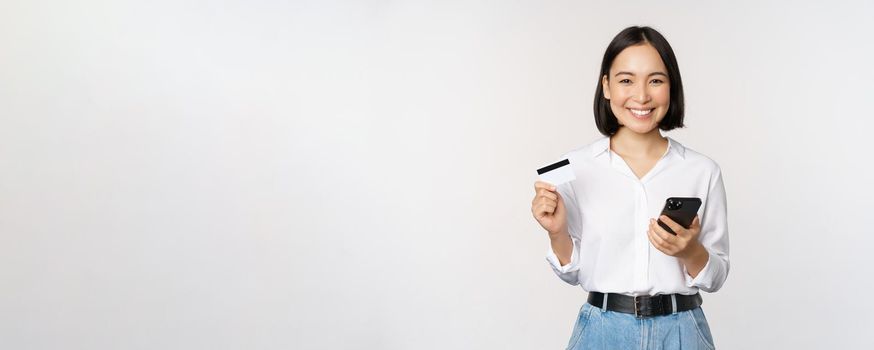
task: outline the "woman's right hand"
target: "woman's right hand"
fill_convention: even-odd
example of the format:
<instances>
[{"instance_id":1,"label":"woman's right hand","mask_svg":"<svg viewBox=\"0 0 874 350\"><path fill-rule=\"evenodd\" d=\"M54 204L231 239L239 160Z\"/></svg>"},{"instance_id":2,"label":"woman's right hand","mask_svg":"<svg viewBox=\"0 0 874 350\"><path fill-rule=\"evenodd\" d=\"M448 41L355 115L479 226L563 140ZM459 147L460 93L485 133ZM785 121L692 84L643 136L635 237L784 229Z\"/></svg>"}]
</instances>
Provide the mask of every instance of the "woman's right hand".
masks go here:
<instances>
[{"instance_id":1,"label":"woman's right hand","mask_svg":"<svg viewBox=\"0 0 874 350\"><path fill-rule=\"evenodd\" d=\"M532 201L532 212L534 217L543 228L552 236L557 235L562 233L567 234L567 214L563 200L557 191L555 186L549 183L541 181L535 181L535 195Z\"/></svg>"}]
</instances>

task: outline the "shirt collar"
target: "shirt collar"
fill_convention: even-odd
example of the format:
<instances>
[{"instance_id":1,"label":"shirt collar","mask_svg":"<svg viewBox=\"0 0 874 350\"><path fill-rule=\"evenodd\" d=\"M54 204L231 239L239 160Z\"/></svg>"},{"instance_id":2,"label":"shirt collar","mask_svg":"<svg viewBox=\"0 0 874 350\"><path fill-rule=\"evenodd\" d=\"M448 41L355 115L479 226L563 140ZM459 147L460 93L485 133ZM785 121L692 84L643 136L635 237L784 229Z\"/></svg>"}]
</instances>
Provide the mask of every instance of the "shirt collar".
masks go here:
<instances>
[{"instance_id":1,"label":"shirt collar","mask_svg":"<svg viewBox=\"0 0 874 350\"><path fill-rule=\"evenodd\" d=\"M594 142L592 149L592 157L595 158L603 154L609 154L610 137L604 137ZM669 143L667 153L673 152L677 154L681 159L685 159L685 148L682 144L671 138L667 137Z\"/></svg>"}]
</instances>

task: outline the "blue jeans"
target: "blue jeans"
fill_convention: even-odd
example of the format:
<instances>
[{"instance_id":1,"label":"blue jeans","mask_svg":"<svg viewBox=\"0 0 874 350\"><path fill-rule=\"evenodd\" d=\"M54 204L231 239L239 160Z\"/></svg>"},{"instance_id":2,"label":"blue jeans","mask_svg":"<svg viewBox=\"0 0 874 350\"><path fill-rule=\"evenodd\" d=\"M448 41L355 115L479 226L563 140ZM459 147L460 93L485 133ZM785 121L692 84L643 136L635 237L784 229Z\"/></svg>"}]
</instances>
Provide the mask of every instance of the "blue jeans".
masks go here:
<instances>
[{"instance_id":1,"label":"blue jeans","mask_svg":"<svg viewBox=\"0 0 874 350\"><path fill-rule=\"evenodd\" d=\"M605 311L597 307L585 302L580 311L570 340L567 349L665 349L714 349L713 341L707 321L701 308L676 313L669 315L638 319L632 314L621 313L612 311Z\"/></svg>"}]
</instances>

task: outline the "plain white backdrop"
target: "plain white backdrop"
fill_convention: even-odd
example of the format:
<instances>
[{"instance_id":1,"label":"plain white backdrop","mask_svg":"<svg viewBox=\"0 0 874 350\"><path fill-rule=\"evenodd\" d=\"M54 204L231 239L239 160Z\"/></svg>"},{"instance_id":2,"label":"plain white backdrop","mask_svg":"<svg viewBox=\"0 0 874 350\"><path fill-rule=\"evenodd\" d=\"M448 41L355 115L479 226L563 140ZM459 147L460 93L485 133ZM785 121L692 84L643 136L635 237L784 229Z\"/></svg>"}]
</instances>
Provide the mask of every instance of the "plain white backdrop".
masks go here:
<instances>
[{"instance_id":1,"label":"plain white backdrop","mask_svg":"<svg viewBox=\"0 0 874 350\"><path fill-rule=\"evenodd\" d=\"M691 2L475 1L5 1L0 2L0 345L10 349L563 349L586 293L557 279L544 259L549 240L529 214L536 168L599 137L592 118L592 103L602 52L615 34L629 25L651 25L666 36L678 56L686 93L688 127L667 134L716 160L722 166L729 206L731 273L722 291L704 295L705 307L719 349L871 348L874 229L872 225L872 139L874 100L874 6L869 2Z\"/></svg>"}]
</instances>

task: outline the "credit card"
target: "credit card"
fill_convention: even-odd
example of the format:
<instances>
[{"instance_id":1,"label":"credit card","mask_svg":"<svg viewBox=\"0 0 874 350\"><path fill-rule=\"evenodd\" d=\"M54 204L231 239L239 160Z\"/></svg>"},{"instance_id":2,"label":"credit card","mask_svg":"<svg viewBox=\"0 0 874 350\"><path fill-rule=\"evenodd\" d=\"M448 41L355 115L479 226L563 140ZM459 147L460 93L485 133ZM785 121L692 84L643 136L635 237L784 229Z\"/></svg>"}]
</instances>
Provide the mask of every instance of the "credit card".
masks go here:
<instances>
[{"instance_id":1,"label":"credit card","mask_svg":"<svg viewBox=\"0 0 874 350\"><path fill-rule=\"evenodd\" d=\"M568 158L536 170L540 180L550 183L553 185L559 185L576 179L575 174L571 167Z\"/></svg>"}]
</instances>

